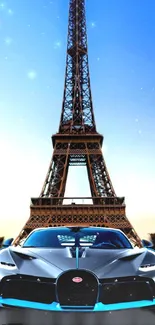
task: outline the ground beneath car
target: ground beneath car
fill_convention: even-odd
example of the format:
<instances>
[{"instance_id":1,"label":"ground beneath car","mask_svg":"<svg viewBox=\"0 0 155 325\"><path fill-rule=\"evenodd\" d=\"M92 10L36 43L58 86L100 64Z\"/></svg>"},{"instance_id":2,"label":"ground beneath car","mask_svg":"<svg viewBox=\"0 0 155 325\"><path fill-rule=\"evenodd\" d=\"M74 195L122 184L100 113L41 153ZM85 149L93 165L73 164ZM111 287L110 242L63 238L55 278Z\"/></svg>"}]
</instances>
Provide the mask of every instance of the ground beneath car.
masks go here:
<instances>
[{"instance_id":1,"label":"ground beneath car","mask_svg":"<svg viewBox=\"0 0 155 325\"><path fill-rule=\"evenodd\" d=\"M12 310L7 308L8 309L0 309L0 325L74 325L120 325L155 325L155 309L150 310L144 309L133 309L120 311L96 313L86 313L88 312L83 313L77 312L79 313L69 312L45 312L38 310L19 309L17 308Z\"/></svg>"}]
</instances>

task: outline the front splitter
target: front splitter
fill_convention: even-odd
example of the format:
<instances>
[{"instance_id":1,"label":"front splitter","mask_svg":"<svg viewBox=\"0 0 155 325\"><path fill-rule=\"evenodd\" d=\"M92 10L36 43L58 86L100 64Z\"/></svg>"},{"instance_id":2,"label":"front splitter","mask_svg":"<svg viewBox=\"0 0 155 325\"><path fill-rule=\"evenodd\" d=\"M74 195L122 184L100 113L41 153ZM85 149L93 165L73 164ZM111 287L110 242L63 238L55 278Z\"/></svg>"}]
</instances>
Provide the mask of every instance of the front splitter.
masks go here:
<instances>
[{"instance_id":1,"label":"front splitter","mask_svg":"<svg viewBox=\"0 0 155 325\"><path fill-rule=\"evenodd\" d=\"M95 306L90 309L89 307L87 308L83 306L76 307L72 307L66 306L65 310L69 312L80 312L80 311L84 313L88 311L97 312L101 312L112 311L137 308L150 307L155 307L155 299L151 300L143 300L137 301L125 302L109 304L104 304L100 302L96 303ZM10 298L4 298L0 297L0 306L2 306L22 308L34 309L46 311L63 312L65 308L62 308L58 302L52 302L51 304L47 304L38 302L34 302L25 300L22 300Z\"/></svg>"}]
</instances>

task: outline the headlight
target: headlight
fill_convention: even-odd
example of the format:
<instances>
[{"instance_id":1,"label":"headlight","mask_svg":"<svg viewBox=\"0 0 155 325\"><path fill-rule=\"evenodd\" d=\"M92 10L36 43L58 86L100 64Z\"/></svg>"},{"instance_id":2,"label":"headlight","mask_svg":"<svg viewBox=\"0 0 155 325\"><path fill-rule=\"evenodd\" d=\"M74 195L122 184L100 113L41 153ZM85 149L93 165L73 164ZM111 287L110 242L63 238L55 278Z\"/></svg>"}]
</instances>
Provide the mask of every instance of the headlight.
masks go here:
<instances>
[{"instance_id":1,"label":"headlight","mask_svg":"<svg viewBox=\"0 0 155 325\"><path fill-rule=\"evenodd\" d=\"M16 265L8 262L4 262L2 261L1 260L0 265L6 267L4 266L11 267L15 267Z\"/></svg>"},{"instance_id":2,"label":"headlight","mask_svg":"<svg viewBox=\"0 0 155 325\"><path fill-rule=\"evenodd\" d=\"M145 265L141 265L139 268L139 270L144 272L151 271L155 271L155 264L143 264Z\"/></svg>"}]
</instances>

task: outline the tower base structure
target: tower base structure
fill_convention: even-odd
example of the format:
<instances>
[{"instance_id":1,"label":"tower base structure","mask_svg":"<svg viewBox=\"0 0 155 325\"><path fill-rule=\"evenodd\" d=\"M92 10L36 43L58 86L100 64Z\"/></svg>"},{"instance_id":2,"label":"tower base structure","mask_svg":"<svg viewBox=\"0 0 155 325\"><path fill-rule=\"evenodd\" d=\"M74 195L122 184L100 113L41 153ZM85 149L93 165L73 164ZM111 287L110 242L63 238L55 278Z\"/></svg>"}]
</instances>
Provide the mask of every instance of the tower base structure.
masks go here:
<instances>
[{"instance_id":1,"label":"tower base structure","mask_svg":"<svg viewBox=\"0 0 155 325\"><path fill-rule=\"evenodd\" d=\"M121 229L128 237L134 245L142 246L141 241L134 229L129 221L126 216L125 209L124 198L116 197L106 198L78 197L50 198L32 198L31 200L30 213L30 217L21 231L19 235L16 239L14 243L16 245L20 243L31 231L37 228L48 227L69 226L86 227L90 226L95 227L104 227ZM58 204L66 201L72 201L72 204ZM87 204L87 201L91 201L93 198L94 204ZM86 202L81 205L81 201Z\"/></svg>"}]
</instances>

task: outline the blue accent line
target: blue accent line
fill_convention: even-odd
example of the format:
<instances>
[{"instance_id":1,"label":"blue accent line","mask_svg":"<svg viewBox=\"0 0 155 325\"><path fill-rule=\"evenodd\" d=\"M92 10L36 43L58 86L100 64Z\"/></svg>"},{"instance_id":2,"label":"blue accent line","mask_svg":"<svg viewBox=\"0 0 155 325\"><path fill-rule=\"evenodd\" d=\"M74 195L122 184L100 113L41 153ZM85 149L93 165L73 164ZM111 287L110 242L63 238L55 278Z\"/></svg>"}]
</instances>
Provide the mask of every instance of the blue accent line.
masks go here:
<instances>
[{"instance_id":1,"label":"blue accent line","mask_svg":"<svg viewBox=\"0 0 155 325\"><path fill-rule=\"evenodd\" d=\"M78 270L79 266L79 247L76 247L76 267Z\"/></svg>"},{"instance_id":2,"label":"blue accent line","mask_svg":"<svg viewBox=\"0 0 155 325\"><path fill-rule=\"evenodd\" d=\"M87 308L87 309L82 306L80 308L80 306L76 308L75 306L68 308L67 307L63 309L60 305L59 303L55 302L48 304L27 301L15 299L8 298L4 298L4 299L0 297L0 307L4 304L11 307L12 306L25 308L38 309L48 311L67 311L86 312L104 312L108 311L121 310L135 308L150 307L154 306L155 308L155 299L153 300L144 300L140 301L128 302L112 304L108 304L104 305L103 303L96 303L93 309Z\"/></svg>"}]
</instances>

